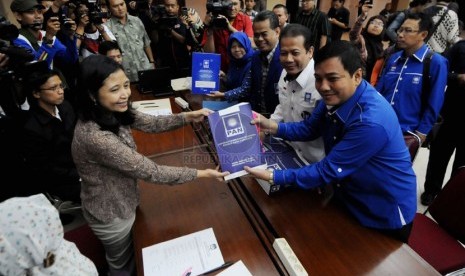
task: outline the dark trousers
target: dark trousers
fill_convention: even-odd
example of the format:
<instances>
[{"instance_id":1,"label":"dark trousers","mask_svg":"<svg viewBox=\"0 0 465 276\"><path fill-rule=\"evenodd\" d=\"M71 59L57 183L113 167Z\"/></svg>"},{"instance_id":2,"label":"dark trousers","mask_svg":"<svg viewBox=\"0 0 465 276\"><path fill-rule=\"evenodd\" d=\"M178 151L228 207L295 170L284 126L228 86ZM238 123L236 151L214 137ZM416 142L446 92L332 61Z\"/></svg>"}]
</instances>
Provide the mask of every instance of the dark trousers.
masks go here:
<instances>
[{"instance_id":1,"label":"dark trousers","mask_svg":"<svg viewBox=\"0 0 465 276\"><path fill-rule=\"evenodd\" d=\"M456 150L455 157L452 168L452 176L457 168L465 165L465 135L460 133L461 126L463 126L464 122L459 122L446 117L435 138L430 145L430 152L424 187L426 193L436 195L441 191L445 175L449 161L455 149Z\"/></svg>"}]
</instances>

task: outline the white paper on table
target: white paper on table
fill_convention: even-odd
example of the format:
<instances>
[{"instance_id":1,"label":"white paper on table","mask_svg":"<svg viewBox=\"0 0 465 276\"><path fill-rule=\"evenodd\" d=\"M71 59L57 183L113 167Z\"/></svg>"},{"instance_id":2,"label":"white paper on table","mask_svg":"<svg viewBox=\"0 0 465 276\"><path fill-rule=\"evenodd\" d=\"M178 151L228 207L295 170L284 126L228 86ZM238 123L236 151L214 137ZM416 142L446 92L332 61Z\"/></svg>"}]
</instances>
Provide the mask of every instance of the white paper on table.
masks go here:
<instances>
[{"instance_id":1,"label":"white paper on table","mask_svg":"<svg viewBox=\"0 0 465 276\"><path fill-rule=\"evenodd\" d=\"M165 99L148 100L142 101L137 101L133 102L133 107L137 110L144 113L152 115L171 115L172 113L170 99L167 98Z\"/></svg>"},{"instance_id":2,"label":"white paper on table","mask_svg":"<svg viewBox=\"0 0 465 276\"><path fill-rule=\"evenodd\" d=\"M218 267L225 263L212 228L208 228L200 231L146 247L142 249L144 275L164 275L183 276L188 275L193 276L198 275L210 270Z\"/></svg>"},{"instance_id":3,"label":"white paper on table","mask_svg":"<svg viewBox=\"0 0 465 276\"><path fill-rule=\"evenodd\" d=\"M191 84L192 80L192 78L190 77L186 77L184 78L172 79L171 82L171 87L176 91L187 90L191 90L192 86Z\"/></svg>"},{"instance_id":4,"label":"white paper on table","mask_svg":"<svg viewBox=\"0 0 465 276\"><path fill-rule=\"evenodd\" d=\"M218 276L239 276L237 275L244 276L252 276L251 272L250 272L241 260L232 265L228 268L217 274L215 275Z\"/></svg>"}]
</instances>

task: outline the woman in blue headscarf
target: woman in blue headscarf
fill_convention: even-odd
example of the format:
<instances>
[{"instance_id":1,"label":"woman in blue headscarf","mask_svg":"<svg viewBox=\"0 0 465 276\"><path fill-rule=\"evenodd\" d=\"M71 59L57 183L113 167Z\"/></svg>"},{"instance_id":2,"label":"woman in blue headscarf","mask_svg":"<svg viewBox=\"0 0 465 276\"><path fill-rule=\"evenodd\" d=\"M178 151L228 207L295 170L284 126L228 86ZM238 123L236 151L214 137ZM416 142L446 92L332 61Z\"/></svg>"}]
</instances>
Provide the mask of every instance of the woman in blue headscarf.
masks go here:
<instances>
[{"instance_id":1,"label":"woman in blue headscarf","mask_svg":"<svg viewBox=\"0 0 465 276\"><path fill-rule=\"evenodd\" d=\"M255 50L252 47L250 40L244 32L236 32L230 35L228 43L228 54L230 58L230 62L228 72L226 75L222 72L220 73L226 92L214 91L208 95L217 98L224 98L229 101L241 100L248 92L246 88L250 86L251 76L250 72L251 68L251 59Z\"/></svg>"}]
</instances>

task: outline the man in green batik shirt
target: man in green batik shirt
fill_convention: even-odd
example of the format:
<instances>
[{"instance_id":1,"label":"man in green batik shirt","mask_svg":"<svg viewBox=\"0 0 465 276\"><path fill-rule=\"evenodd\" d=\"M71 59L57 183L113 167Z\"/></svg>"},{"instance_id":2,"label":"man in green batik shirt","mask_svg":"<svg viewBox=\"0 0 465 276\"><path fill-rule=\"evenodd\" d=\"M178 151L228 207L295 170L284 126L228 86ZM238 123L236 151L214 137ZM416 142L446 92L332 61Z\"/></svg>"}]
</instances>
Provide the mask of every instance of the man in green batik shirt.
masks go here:
<instances>
[{"instance_id":1,"label":"man in green batik shirt","mask_svg":"<svg viewBox=\"0 0 465 276\"><path fill-rule=\"evenodd\" d=\"M105 23L115 36L120 47L123 53L123 67L127 76L132 83L138 81L138 71L150 69L154 69L154 59L150 45L150 40L145 30L143 23L139 18L128 14L126 4L124 0L106 0L107 5L112 15L112 17Z\"/></svg>"}]
</instances>

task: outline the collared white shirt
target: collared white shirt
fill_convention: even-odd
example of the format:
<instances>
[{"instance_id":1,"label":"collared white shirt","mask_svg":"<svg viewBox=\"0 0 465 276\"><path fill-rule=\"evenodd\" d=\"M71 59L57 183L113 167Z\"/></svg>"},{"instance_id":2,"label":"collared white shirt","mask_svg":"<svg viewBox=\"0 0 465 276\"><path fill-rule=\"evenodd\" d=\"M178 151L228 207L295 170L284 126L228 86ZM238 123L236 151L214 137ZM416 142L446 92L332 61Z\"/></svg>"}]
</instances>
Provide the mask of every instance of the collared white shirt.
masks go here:
<instances>
[{"instance_id":1,"label":"collared white shirt","mask_svg":"<svg viewBox=\"0 0 465 276\"><path fill-rule=\"evenodd\" d=\"M315 87L314 68L314 61L312 58L305 68L294 81L285 81L287 74L286 70L283 70L278 83L279 103L274 112L270 118L277 122L299 122L310 116L318 103L322 99ZM301 154L308 162L313 163L319 161L325 156L324 149L323 140L319 138L313 141L303 142L291 142L292 145L300 155Z\"/></svg>"}]
</instances>

